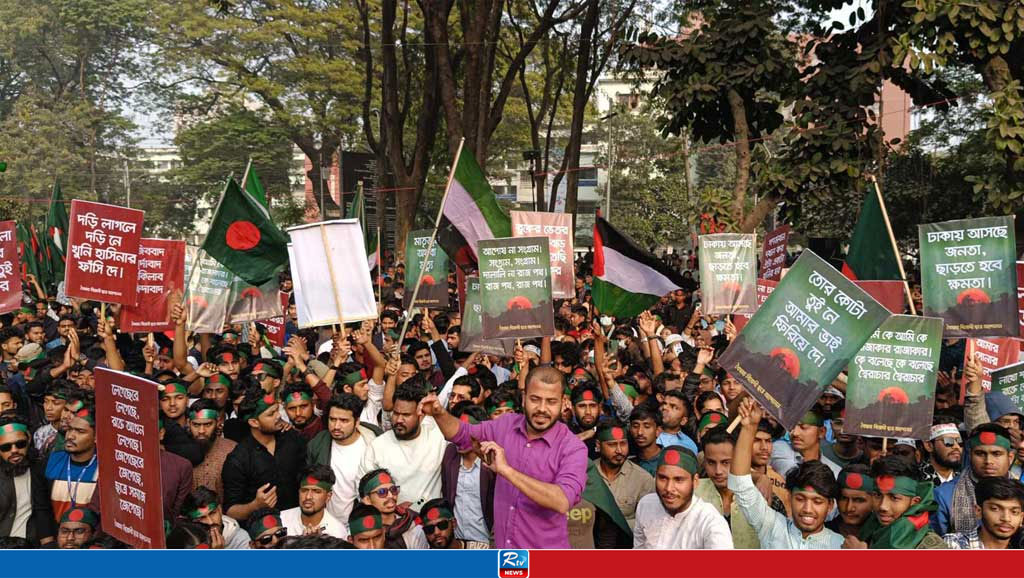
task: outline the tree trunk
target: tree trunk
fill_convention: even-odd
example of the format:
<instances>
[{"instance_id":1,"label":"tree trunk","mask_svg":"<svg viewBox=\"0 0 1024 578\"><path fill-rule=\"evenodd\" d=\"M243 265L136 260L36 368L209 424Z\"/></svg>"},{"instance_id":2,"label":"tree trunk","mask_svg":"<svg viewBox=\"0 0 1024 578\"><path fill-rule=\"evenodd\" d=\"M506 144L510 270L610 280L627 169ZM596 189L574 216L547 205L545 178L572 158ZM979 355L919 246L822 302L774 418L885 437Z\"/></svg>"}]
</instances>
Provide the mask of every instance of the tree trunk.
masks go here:
<instances>
[{"instance_id":1,"label":"tree trunk","mask_svg":"<svg viewBox=\"0 0 1024 578\"><path fill-rule=\"evenodd\" d=\"M732 212L732 216L737 225L744 223L744 207L749 178L751 158L749 136L749 129L744 101L741 95L734 89L729 89L727 95L731 113L733 120L734 144L736 159L736 181L734 187L734 192Z\"/></svg>"},{"instance_id":2,"label":"tree trunk","mask_svg":"<svg viewBox=\"0 0 1024 578\"><path fill-rule=\"evenodd\" d=\"M772 194L768 194L759 201L745 218L739 222L740 233L752 233L764 220L776 207L779 201L779 197Z\"/></svg>"}]
</instances>

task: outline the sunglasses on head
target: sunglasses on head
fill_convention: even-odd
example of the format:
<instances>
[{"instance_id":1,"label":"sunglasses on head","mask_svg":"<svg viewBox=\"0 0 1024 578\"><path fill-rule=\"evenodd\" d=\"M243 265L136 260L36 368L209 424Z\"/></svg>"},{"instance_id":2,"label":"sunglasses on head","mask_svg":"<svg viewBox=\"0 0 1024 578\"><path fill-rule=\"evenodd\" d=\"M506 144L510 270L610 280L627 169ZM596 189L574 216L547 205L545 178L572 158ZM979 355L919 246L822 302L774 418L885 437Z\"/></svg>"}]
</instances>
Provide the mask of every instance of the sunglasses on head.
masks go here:
<instances>
[{"instance_id":1,"label":"sunglasses on head","mask_svg":"<svg viewBox=\"0 0 1024 578\"><path fill-rule=\"evenodd\" d=\"M9 452L13 448L21 449L25 449L28 445L28 440L21 440L17 441L3 444L0 444L0 452Z\"/></svg>"},{"instance_id":2,"label":"sunglasses on head","mask_svg":"<svg viewBox=\"0 0 1024 578\"><path fill-rule=\"evenodd\" d=\"M382 487L375 490L376 495L381 498L385 498L389 493L397 497L400 492L400 486L394 485L389 488L387 487Z\"/></svg>"},{"instance_id":3,"label":"sunglasses on head","mask_svg":"<svg viewBox=\"0 0 1024 578\"><path fill-rule=\"evenodd\" d=\"M949 437L942 437L941 440L944 446L948 448L955 447L953 446L958 446L962 447L963 443L961 439L957 438Z\"/></svg>"},{"instance_id":4,"label":"sunglasses on head","mask_svg":"<svg viewBox=\"0 0 1024 578\"><path fill-rule=\"evenodd\" d=\"M428 535L432 534L436 530L440 530L444 531L448 529L451 523L447 520L442 520L434 524L424 525L422 528L425 534Z\"/></svg>"},{"instance_id":5,"label":"sunglasses on head","mask_svg":"<svg viewBox=\"0 0 1024 578\"><path fill-rule=\"evenodd\" d=\"M260 536L257 541L262 545L268 545L273 542L274 538L281 539L287 536L287 528L281 528L272 534Z\"/></svg>"}]
</instances>

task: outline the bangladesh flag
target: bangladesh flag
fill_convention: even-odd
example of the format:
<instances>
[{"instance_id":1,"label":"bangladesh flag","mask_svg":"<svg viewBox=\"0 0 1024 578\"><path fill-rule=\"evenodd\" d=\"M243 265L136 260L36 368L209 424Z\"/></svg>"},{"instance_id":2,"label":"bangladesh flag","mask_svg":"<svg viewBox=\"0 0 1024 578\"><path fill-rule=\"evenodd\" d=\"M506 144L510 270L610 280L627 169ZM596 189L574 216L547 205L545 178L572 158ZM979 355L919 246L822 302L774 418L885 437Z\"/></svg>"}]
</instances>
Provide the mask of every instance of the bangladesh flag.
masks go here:
<instances>
[{"instance_id":1,"label":"bangladesh flag","mask_svg":"<svg viewBox=\"0 0 1024 578\"><path fill-rule=\"evenodd\" d=\"M361 185L346 213L346 218L351 219L355 218L359 220L367 253L367 259L369 270L373 271L379 262L378 252L379 239L376 230L370 230L366 216L365 197ZM380 213L378 213L378 220L380 217Z\"/></svg>"},{"instance_id":2,"label":"bangladesh flag","mask_svg":"<svg viewBox=\"0 0 1024 578\"><path fill-rule=\"evenodd\" d=\"M611 490L600 474L594 461L589 461L587 469L587 481L581 497L591 503L598 509L605 513L608 517L619 529L623 534L632 538L634 534L633 530L629 525L624 515L619 507Z\"/></svg>"},{"instance_id":3,"label":"bangladesh flag","mask_svg":"<svg viewBox=\"0 0 1024 578\"><path fill-rule=\"evenodd\" d=\"M45 246L52 280L57 284L64 278L66 258L66 243L69 226L69 221L59 182L55 182L49 208L45 223L46 229Z\"/></svg>"},{"instance_id":4,"label":"bangladesh flag","mask_svg":"<svg viewBox=\"0 0 1024 578\"><path fill-rule=\"evenodd\" d=\"M438 233L438 242L453 261L464 269L476 262L476 249L478 241L498 238L511 237L511 220L499 205L495 195L472 153L463 147L459 152L453 175L442 212L443 216Z\"/></svg>"},{"instance_id":5,"label":"bangladesh flag","mask_svg":"<svg viewBox=\"0 0 1024 578\"><path fill-rule=\"evenodd\" d=\"M245 192L251 196L255 201L265 208L269 209L269 202L264 188L261 181L252 166L251 158L247 167L246 173L243 179L244 187Z\"/></svg>"},{"instance_id":6,"label":"bangladesh flag","mask_svg":"<svg viewBox=\"0 0 1024 578\"><path fill-rule=\"evenodd\" d=\"M32 236L28 228L19 222L16 227L19 256L21 261L21 269L22 275L31 274L35 276L37 280L40 280L40 274L37 255L33 243Z\"/></svg>"},{"instance_id":7,"label":"bangladesh flag","mask_svg":"<svg viewBox=\"0 0 1024 578\"><path fill-rule=\"evenodd\" d=\"M843 274L853 280L900 280L899 267L886 227L880 196L874 191L868 191L865 196L857 223L853 231L847 256L842 269Z\"/></svg>"},{"instance_id":8,"label":"bangladesh flag","mask_svg":"<svg viewBox=\"0 0 1024 578\"><path fill-rule=\"evenodd\" d=\"M210 227L202 247L208 254L250 285L263 285L287 265L288 259L287 247L288 237L274 225L266 208L240 189L235 180L230 178L215 212Z\"/></svg>"},{"instance_id":9,"label":"bangladesh flag","mask_svg":"<svg viewBox=\"0 0 1024 578\"><path fill-rule=\"evenodd\" d=\"M656 303L664 295L679 289L685 284L680 275L652 254L638 247L629 239L613 227L603 217L597 217L594 227L594 246L592 294L595 306L601 313L621 317L635 316Z\"/></svg>"}]
</instances>

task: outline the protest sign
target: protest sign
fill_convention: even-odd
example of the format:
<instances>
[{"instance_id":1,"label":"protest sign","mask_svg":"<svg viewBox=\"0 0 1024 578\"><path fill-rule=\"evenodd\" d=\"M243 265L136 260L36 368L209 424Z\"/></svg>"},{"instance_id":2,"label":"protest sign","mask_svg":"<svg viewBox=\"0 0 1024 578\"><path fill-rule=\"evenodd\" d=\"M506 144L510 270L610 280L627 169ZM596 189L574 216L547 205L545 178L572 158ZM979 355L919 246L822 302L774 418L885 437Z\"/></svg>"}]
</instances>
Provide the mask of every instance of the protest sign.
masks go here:
<instances>
[{"instance_id":1,"label":"protest sign","mask_svg":"<svg viewBox=\"0 0 1024 578\"><path fill-rule=\"evenodd\" d=\"M755 311L766 301L768 296L774 291L778 283L777 281L758 278L757 281L756 304ZM753 312L746 314L737 314L733 316L733 323L737 331L741 331L753 316Z\"/></svg>"},{"instance_id":2,"label":"protest sign","mask_svg":"<svg viewBox=\"0 0 1024 578\"><path fill-rule=\"evenodd\" d=\"M288 229L291 240L289 247L293 285L299 328L313 327L351 322L377 318L377 307L369 272L361 226L357 219L343 219L305 225Z\"/></svg>"},{"instance_id":3,"label":"protest sign","mask_svg":"<svg viewBox=\"0 0 1024 578\"><path fill-rule=\"evenodd\" d=\"M425 259L432 234L432 230L411 231L406 240L405 260L406 270L406 286L403 298L403 307L409 309L415 286L422 273L422 278L414 307L419 308L445 309L449 306L448 283L448 257L439 245L435 242L431 249L430 257Z\"/></svg>"},{"instance_id":4,"label":"protest sign","mask_svg":"<svg viewBox=\"0 0 1024 578\"><path fill-rule=\"evenodd\" d=\"M725 369L774 417L787 429L791 429L814 403L824 388L831 383L889 314L884 308L825 261L809 250L805 250L750 321L720 358L720 366Z\"/></svg>"},{"instance_id":5,"label":"protest sign","mask_svg":"<svg viewBox=\"0 0 1024 578\"><path fill-rule=\"evenodd\" d=\"M138 306L122 306L119 324L122 331L129 332L160 332L174 330L174 324L171 320L168 299L175 291L184 292L185 280L185 241L144 238L140 243L138 262L139 269L137 290L138 298Z\"/></svg>"},{"instance_id":6,"label":"protest sign","mask_svg":"<svg viewBox=\"0 0 1024 578\"><path fill-rule=\"evenodd\" d=\"M279 291L278 295L282 311L281 315L260 321L266 327L266 339L274 346L281 347L285 347L285 315L288 313L290 293Z\"/></svg>"},{"instance_id":7,"label":"protest sign","mask_svg":"<svg viewBox=\"0 0 1024 578\"><path fill-rule=\"evenodd\" d=\"M98 455L99 481L98 488L102 513L101 520L103 530L115 538L137 548L164 548L164 542L160 442L158 423L159 401L158 384L129 374L98 367L95 374L96 424L96 446Z\"/></svg>"},{"instance_id":8,"label":"protest sign","mask_svg":"<svg viewBox=\"0 0 1024 578\"><path fill-rule=\"evenodd\" d=\"M136 305L138 293L138 259L144 215L142 211L111 205L78 200L72 200L65 280L65 292L67 296L125 305Z\"/></svg>"},{"instance_id":9,"label":"protest sign","mask_svg":"<svg viewBox=\"0 0 1024 578\"><path fill-rule=\"evenodd\" d=\"M186 328L190 331L201 333L218 333L223 330L230 294L230 286L233 275L229 270L198 247L188 247L186 251L186 274L187 284L185 302L188 310Z\"/></svg>"},{"instance_id":10,"label":"protest sign","mask_svg":"<svg viewBox=\"0 0 1024 578\"><path fill-rule=\"evenodd\" d=\"M511 348L506 348L507 341L496 339L483 339L481 292L481 284L478 276L466 276L466 306L462 318L460 338L460 349L464 351L483 353L502 356L511 355L513 351Z\"/></svg>"},{"instance_id":11,"label":"protest sign","mask_svg":"<svg viewBox=\"0 0 1024 578\"><path fill-rule=\"evenodd\" d=\"M791 229L789 225L782 225L766 235L764 242L761 259L761 273L760 278L776 281L780 279L788 255L787 247Z\"/></svg>"},{"instance_id":12,"label":"protest sign","mask_svg":"<svg viewBox=\"0 0 1024 578\"><path fill-rule=\"evenodd\" d=\"M992 386L995 391L999 391L1007 395L1018 409L1022 407L1021 404L1024 399L1024 363L1017 363L999 368L992 372Z\"/></svg>"},{"instance_id":13,"label":"protest sign","mask_svg":"<svg viewBox=\"0 0 1024 578\"><path fill-rule=\"evenodd\" d=\"M480 269L483 335L487 338L526 338L554 335L554 323L551 292L551 281L548 239L541 237L481 240L478 245L478 254Z\"/></svg>"},{"instance_id":14,"label":"protest sign","mask_svg":"<svg viewBox=\"0 0 1024 578\"><path fill-rule=\"evenodd\" d=\"M919 233L924 315L944 317L946 337L1018 336L1020 332L1018 318L1015 242L1013 216L980 218L919 225Z\"/></svg>"},{"instance_id":15,"label":"protest sign","mask_svg":"<svg viewBox=\"0 0 1024 578\"><path fill-rule=\"evenodd\" d=\"M877 301L887 308L893 314L903 314L906 304L905 290L902 281L883 280L865 281L856 280L855 284L869 294Z\"/></svg>"},{"instance_id":16,"label":"protest sign","mask_svg":"<svg viewBox=\"0 0 1024 578\"><path fill-rule=\"evenodd\" d=\"M280 282L275 278L260 286L255 286L248 283L236 276L232 283L227 317L230 324L236 324L268 319L283 315L280 297Z\"/></svg>"},{"instance_id":17,"label":"protest sign","mask_svg":"<svg viewBox=\"0 0 1024 578\"><path fill-rule=\"evenodd\" d=\"M521 211L511 211L512 236L518 238L522 237L543 236L548 238L551 269L552 298L570 298L574 297L573 227L571 214Z\"/></svg>"},{"instance_id":18,"label":"protest sign","mask_svg":"<svg viewBox=\"0 0 1024 578\"><path fill-rule=\"evenodd\" d=\"M999 368L1017 362L1020 342L1013 338L970 338L966 345L964 359L964 367L968 358L973 352L982 368L982 386L985 391L991 390L992 378L992 372ZM963 403L966 387L966 377L961 379L961 403Z\"/></svg>"},{"instance_id":19,"label":"protest sign","mask_svg":"<svg viewBox=\"0 0 1024 578\"><path fill-rule=\"evenodd\" d=\"M752 234L721 233L700 236L699 262L703 313L710 314L750 313L756 310L756 256L755 252L756 236Z\"/></svg>"},{"instance_id":20,"label":"protest sign","mask_svg":"<svg viewBox=\"0 0 1024 578\"><path fill-rule=\"evenodd\" d=\"M16 310L22 305L22 287L19 266L19 258L18 245L15 221L2 221L0 225L0 314Z\"/></svg>"},{"instance_id":21,"label":"protest sign","mask_svg":"<svg viewBox=\"0 0 1024 578\"><path fill-rule=\"evenodd\" d=\"M1017 279L1018 316L1019 322L1019 337L1024 338L1024 262L1016 261Z\"/></svg>"},{"instance_id":22,"label":"protest sign","mask_svg":"<svg viewBox=\"0 0 1024 578\"><path fill-rule=\"evenodd\" d=\"M844 434L884 437L897 437L927 440L932 421L935 389L943 331L941 318L903 315L893 315L884 322L861 348L850 364L846 392L846 414L843 429Z\"/></svg>"}]
</instances>

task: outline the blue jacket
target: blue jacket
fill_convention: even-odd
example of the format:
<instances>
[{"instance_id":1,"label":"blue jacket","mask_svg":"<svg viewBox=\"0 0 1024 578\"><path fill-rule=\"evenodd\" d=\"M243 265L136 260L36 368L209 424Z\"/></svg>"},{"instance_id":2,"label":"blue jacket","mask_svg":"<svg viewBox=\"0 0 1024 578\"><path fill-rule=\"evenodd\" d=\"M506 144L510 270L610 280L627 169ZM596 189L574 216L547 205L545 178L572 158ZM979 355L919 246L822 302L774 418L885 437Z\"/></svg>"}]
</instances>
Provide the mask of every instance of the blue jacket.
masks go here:
<instances>
[{"instance_id":1,"label":"blue jacket","mask_svg":"<svg viewBox=\"0 0 1024 578\"><path fill-rule=\"evenodd\" d=\"M958 476L947 482L940 484L934 491L934 498L938 504L938 508L934 516L931 517L930 524L933 530L941 536L947 534L949 523L954 490L960 476Z\"/></svg>"}]
</instances>

